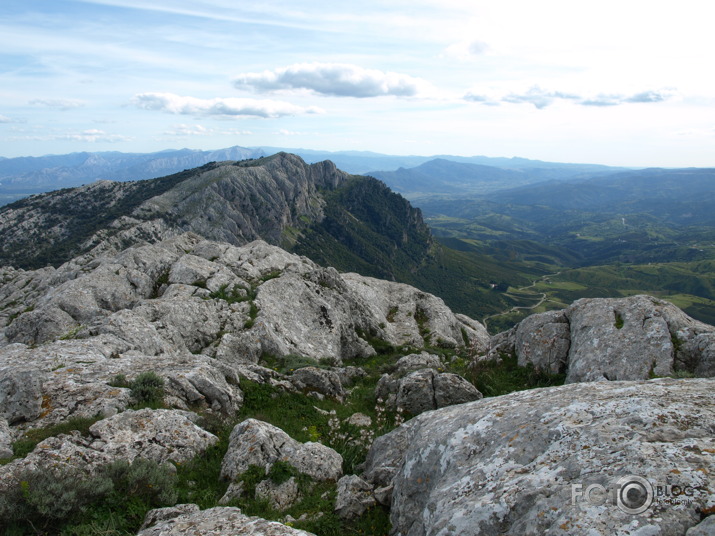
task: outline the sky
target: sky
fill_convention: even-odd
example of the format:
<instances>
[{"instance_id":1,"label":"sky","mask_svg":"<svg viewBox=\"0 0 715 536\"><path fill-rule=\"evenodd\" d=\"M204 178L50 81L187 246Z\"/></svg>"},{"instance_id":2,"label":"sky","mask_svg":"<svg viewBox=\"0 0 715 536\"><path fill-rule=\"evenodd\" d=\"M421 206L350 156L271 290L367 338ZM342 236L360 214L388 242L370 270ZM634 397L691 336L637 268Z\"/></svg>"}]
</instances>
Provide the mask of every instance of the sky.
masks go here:
<instances>
[{"instance_id":1,"label":"sky","mask_svg":"<svg viewBox=\"0 0 715 536\"><path fill-rule=\"evenodd\" d=\"M0 5L0 157L35 156L86 151L148 152L184 148L208 150L235 146L271 146L333 151L355 150L404 155L480 155L641 167L715 167L715 33L711 28L715 7L705 0L538 0L400 0L384 1L264 0L254 2L227 0L1 0Z\"/></svg>"}]
</instances>

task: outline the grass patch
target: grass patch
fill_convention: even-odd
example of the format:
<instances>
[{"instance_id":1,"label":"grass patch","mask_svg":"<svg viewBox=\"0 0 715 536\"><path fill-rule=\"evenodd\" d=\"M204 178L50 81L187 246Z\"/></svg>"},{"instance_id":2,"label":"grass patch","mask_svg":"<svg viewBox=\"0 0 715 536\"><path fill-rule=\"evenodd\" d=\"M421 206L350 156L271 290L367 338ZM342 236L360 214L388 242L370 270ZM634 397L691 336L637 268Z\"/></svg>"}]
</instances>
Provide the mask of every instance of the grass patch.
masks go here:
<instances>
[{"instance_id":1,"label":"grass patch","mask_svg":"<svg viewBox=\"0 0 715 536\"><path fill-rule=\"evenodd\" d=\"M504 395L512 392L536 388L563 385L566 374L551 374L537 370L531 365L524 367L518 365L517 356L502 355L500 360L486 360L477 362L469 368L468 378L485 397L490 397Z\"/></svg>"},{"instance_id":2,"label":"grass patch","mask_svg":"<svg viewBox=\"0 0 715 536\"><path fill-rule=\"evenodd\" d=\"M13 453L15 458L22 458L28 455L42 441L50 437L57 436L61 434L68 434L73 431L79 431L82 436L89 436L89 428L103 417L95 416L97 417L71 417L66 421L59 424L44 428L32 429L25 432L22 438L14 442L13 447Z\"/></svg>"}]
</instances>

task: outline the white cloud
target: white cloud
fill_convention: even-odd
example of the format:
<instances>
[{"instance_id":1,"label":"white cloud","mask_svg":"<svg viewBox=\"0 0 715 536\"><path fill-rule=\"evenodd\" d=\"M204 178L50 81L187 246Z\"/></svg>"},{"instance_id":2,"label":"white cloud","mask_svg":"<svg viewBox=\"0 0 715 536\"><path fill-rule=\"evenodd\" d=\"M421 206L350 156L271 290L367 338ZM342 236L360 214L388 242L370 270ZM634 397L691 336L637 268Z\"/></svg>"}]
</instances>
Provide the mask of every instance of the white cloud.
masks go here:
<instances>
[{"instance_id":1,"label":"white cloud","mask_svg":"<svg viewBox=\"0 0 715 536\"><path fill-rule=\"evenodd\" d=\"M178 124L163 133L170 136L179 136L183 137L194 136L233 135L252 135L253 131L232 129L212 129L199 124L190 125L186 124Z\"/></svg>"},{"instance_id":2,"label":"white cloud","mask_svg":"<svg viewBox=\"0 0 715 536\"><path fill-rule=\"evenodd\" d=\"M28 102L30 105L43 106L58 109L64 111L83 107L85 102L75 99L34 99Z\"/></svg>"},{"instance_id":3,"label":"white cloud","mask_svg":"<svg viewBox=\"0 0 715 536\"><path fill-rule=\"evenodd\" d=\"M18 136L8 139L16 141L73 141L91 143L112 143L133 141L135 138L122 135L108 133L104 131L96 129L90 129L79 132L60 133L41 135L36 135Z\"/></svg>"},{"instance_id":4,"label":"white cloud","mask_svg":"<svg viewBox=\"0 0 715 536\"><path fill-rule=\"evenodd\" d=\"M527 90L520 92L512 92L500 95L490 94L478 89L471 90L464 96L465 100L486 105L496 106L502 103L519 104L530 104L541 110L559 101L567 101L584 106L604 107L638 103L657 103L665 101L671 98L674 94L669 90L648 90L630 95L616 94L600 94L591 97L587 97L573 93L545 90L538 86L533 86Z\"/></svg>"},{"instance_id":5,"label":"white cloud","mask_svg":"<svg viewBox=\"0 0 715 536\"><path fill-rule=\"evenodd\" d=\"M482 56L490 51L490 47L486 42L479 40L466 40L450 45L445 51L445 56L459 59L457 60L468 61Z\"/></svg>"},{"instance_id":6,"label":"white cloud","mask_svg":"<svg viewBox=\"0 0 715 536\"><path fill-rule=\"evenodd\" d=\"M295 64L287 67L255 73L244 73L234 78L234 85L240 89L246 88L261 92L304 89L323 95L360 98L386 96L413 97L428 91L429 84L424 80L404 74L363 68L355 65L334 63L314 63Z\"/></svg>"},{"instance_id":7,"label":"white cloud","mask_svg":"<svg viewBox=\"0 0 715 536\"><path fill-rule=\"evenodd\" d=\"M0 114L0 124L22 123L25 121L17 119L16 119Z\"/></svg>"},{"instance_id":8,"label":"white cloud","mask_svg":"<svg viewBox=\"0 0 715 536\"><path fill-rule=\"evenodd\" d=\"M114 143L119 142L130 141L134 138L116 134L110 134L104 131L96 129L90 129L77 133L57 136L56 139L72 141L89 142L93 143L100 142L105 142Z\"/></svg>"},{"instance_id":9,"label":"white cloud","mask_svg":"<svg viewBox=\"0 0 715 536\"><path fill-rule=\"evenodd\" d=\"M166 93L143 93L135 96L132 102L136 106L143 109L163 111L169 113L185 115L239 117L251 117L272 118L308 114L323 113L319 107L300 107L284 101L250 99L246 98L225 98L203 99Z\"/></svg>"}]
</instances>

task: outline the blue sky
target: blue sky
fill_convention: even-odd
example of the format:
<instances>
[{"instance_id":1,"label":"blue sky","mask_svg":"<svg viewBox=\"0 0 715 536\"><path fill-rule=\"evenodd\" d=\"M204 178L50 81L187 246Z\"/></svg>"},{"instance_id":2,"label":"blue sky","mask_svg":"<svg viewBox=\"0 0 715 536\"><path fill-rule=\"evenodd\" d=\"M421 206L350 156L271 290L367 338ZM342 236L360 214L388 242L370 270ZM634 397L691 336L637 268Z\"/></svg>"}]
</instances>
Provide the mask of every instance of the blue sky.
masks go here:
<instances>
[{"instance_id":1,"label":"blue sky","mask_svg":"<svg viewBox=\"0 0 715 536\"><path fill-rule=\"evenodd\" d=\"M0 156L9 157L87 151L147 152L172 148L215 149L236 145L296 147L325 150L367 150L393 154L518 156L545 160L637 166L715 166L715 33L711 29L713 7L701 0L598 0L507 0L281 1L241 2L228 0L5 0L0 3Z\"/></svg>"}]
</instances>

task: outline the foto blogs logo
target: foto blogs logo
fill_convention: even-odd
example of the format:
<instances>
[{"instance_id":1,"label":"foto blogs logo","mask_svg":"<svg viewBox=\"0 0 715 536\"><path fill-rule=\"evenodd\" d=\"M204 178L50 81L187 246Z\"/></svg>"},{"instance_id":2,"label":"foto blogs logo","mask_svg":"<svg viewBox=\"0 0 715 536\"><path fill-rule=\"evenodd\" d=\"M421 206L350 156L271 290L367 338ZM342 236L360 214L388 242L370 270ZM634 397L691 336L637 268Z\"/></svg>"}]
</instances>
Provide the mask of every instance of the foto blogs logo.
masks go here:
<instances>
[{"instance_id":1,"label":"foto blogs logo","mask_svg":"<svg viewBox=\"0 0 715 536\"><path fill-rule=\"evenodd\" d=\"M688 485L682 486L678 485L654 484L639 475L628 475L619 479L612 485L607 486L597 483L591 484L584 488L582 484L571 484L571 504L575 505L582 501L594 506L613 505L628 514L637 515L646 511L655 503L660 505L683 506L692 504L696 489Z\"/></svg>"}]
</instances>

